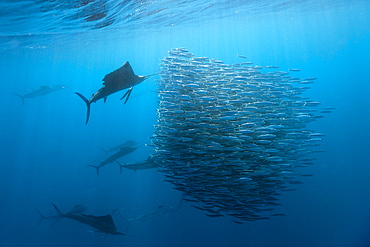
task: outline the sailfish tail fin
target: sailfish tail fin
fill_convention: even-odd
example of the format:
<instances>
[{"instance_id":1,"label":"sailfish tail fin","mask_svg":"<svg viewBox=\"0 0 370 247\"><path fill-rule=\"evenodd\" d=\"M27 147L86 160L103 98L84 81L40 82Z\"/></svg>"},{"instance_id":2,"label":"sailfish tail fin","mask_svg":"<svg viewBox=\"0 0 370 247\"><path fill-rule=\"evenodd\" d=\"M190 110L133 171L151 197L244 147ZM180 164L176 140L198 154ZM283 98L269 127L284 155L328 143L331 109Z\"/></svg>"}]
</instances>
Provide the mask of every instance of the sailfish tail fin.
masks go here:
<instances>
[{"instance_id":1,"label":"sailfish tail fin","mask_svg":"<svg viewBox=\"0 0 370 247\"><path fill-rule=\"evenodd\" d=\"M43 220L47 218L48 217L46 217L36 208L37 211L40 217L38 224L39 226L43 221Z\"/></svg>"},{"instance_id":2,"label":"sailfish tail fin","mask_svg":"<svg viewBox=\"0 0 370 247\"><path fill-rule=\"evenodd\" d=\"M87 165L90 167L92 167L96 169L97 171L97 176L99 176L100 167L102 166Z\"/></svg>"},{"instance_id":3,"label":"sailfish tail fin","mask_svg":"<svg viewBox=\"0 0 370 247\"><path fill-rule=\"evenodd\" d=\"M22 99L23 107L25 104L24 97L18 94L13 92L13 94L21 98Z\"/></svg>"},{"instance_id":4,"label":"sailfish tail fin","mask_svg":"<svg viewBox=\"0 0 370 247\"><path fill-rule=\"evenodd\" d=\"M90 101L81 94L77 92L74 93L77 94L86 104L87 108L87 112L86 123L84 124L87 124L89 120L90 114L90 105L91 105Z\"/></svg>"},{"instance_id":5,"label":"sailfish tail fin","mask_svg":"<svg viewBox=\"0 0 370 247\"><path fill-rule=\"evenodd\" d=\"M114 161L119 165L120 169L120 173L122 173L122 168L125 166L123 165L119 162L116 160Z\"/></svg>"}]
</instances>

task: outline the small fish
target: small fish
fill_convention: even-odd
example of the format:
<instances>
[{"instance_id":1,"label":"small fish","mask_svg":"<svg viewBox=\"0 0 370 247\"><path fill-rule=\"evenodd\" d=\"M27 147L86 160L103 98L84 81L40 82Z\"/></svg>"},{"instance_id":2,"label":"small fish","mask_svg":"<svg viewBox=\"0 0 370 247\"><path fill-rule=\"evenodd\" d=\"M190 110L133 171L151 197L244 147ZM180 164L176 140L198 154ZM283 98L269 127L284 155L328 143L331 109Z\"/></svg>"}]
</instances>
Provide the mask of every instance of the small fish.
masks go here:
<instances>
[{"instance_id":1,"label":"small fish","mask_svg":"<svg viewBox=\"0 0 370 247\"><path fill-rule=\"evenodd\" d=\"M287 216L284 214L279 213L271 215L272 216Z\"/></svg>"},{"instance_id":2,"label":"small fish","mask_svg":"<svg viewBox=\"0 0 370 247\"><path fill-rule=\"evenodd\" d=\"M246 59L248 57L243 55L238 54L237 53L237 57L243 58Z\"/></svg>"},{"instance_id":3,"label":"small fish","mask_svg":"<svg viewBox=\"0 0 370 247\"><path fill-rule=\"evenodd\" d=\"M282 191L290 191L293 184L299 184L298 178L302 178L294 169L311 165L313 161L309 155L316 152L322 135L308 128L308 124L321 116L320 112L333 110L321 107L319 102L311 101L304 92L310 88L303 85L314 82L313 80L290 76L288 71L271 71L279 66L253 66L251 62L232 64L226 64L221 61L204 57L184 57L179 50L171 49L171 56L162 60L158 87L160 98L152 144L154 151L151 157L155 163L160 164L160 169L165 173L166 181L171 182L175 188L183 193L188 201L193 202L192 206L202 211L210 217L230 216L235 223L241 224L245 221L253 221L268 219L265 212L270 211L280 204L276 202ZM263 68L268 68L269 72L264 73ZM297 68L289 71L299 71Z\"/></svg>"}]
</instances>

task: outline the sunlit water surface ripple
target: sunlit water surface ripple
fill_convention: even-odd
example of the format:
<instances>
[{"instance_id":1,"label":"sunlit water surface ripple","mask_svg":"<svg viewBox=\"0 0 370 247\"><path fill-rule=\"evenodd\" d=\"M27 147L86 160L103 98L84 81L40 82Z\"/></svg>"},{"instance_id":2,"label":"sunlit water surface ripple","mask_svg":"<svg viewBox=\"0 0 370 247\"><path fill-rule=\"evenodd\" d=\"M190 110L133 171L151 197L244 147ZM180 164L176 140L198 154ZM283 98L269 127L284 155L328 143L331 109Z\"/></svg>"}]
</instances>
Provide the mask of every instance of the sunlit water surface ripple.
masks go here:
<instances>
[{"instance_id":1,"label":"sunlit water surface ripple","mask_svg":"<svg viewBox=\"0 0 370 247\"><path fill-rule=\"evenodd\" d=\"M238 15L244 18L258 14L263 14L283 11L287 13L305 11L319 11L325 9L344 7L349 1L338 1L328 0L324 1L310 0L295 1L281 0L257 0L246 1L242 0L189 0L185 1L161 0L146 1L130 0L83 0L73 1L65 0L53 1L31 0L27 1L15 0L0 1L0 20L2 24L0 28L0 43L2 49L22 46L27 47L40 48L42 43L48 44L48 37L65 35L103 31L121 31L128 35L135 30L162 30L170 26L193 25L197 23L205 23L214 19L219 19L234 15Z\"/></svg>"}]
</instances>

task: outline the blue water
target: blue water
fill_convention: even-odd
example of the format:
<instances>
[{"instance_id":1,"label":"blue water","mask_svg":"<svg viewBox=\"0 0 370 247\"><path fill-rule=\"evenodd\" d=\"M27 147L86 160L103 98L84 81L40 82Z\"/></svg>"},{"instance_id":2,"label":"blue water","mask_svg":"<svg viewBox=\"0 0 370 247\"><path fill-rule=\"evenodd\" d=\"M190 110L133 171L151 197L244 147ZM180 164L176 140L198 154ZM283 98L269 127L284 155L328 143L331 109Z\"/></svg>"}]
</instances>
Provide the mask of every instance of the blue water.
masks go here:
<instances>
[{"instance_id":1,"label":"blue water","mask_svg":"<svg viewBox=\"0 0 370 247\"><path fill-rule=\"evenodd\" d=\"M76 6L67 1L1 1L0 33L1 115L0 232L0 246L217 246L286 247L290 246L357 247L370 247L370 153L369 108L370 76L369 72L370 36L370 1L232 1L194 1L181 2L159 1L75 1ZM158 72L160 59L166 56L169 48L185 47L198 56L205 56L219 59L229 64L240 62L236 54L242 54L257 65L276 65L285 71L292 67L301 69L296 75L303 78L314 77L318 78L305 95L336 110L308 126L325 135L320 148L326 152L315 154L315 164L301 170L315 176L299 178L305 183L291 186L297 190L281 194L276 212L287 216L235 225L229 218L209 218L185 201L179 212L131 223L126 236L107 236L89 231L89 227L64 218L50 228L52 220L45 220L38 225L39 217L36 208L46 215L56 214L51 204L55 204L63 211L67 211L77 204L86 205L88 214L99 215L113 214L116 225L123 232L128 224L122 216L129 218L152 211L163 205L177 205L181 199L181 193L173 189L171 184L163 181L163 174L156 170L133 171L125 170L120 175L118 166L114 164L103 167L98 178L95 170L86 165L105 159L101 149L116 146L127 140L134 140L142 144L137 151L121 159L122 163L145 160L154 151L149 145L157 117L156 77L152 77L134 88L131 98L125 105L119 100L124 91L110 96L105 104L101 100L92 105L90 123L85 126L85 104L73 93L77 91L88 96L100 88L104 76L128 61L139 76ZM13 92L23 95L42 85L64 84L67 89L34 99L25 99L25 106Z\"/></svg>"}]
</instances>

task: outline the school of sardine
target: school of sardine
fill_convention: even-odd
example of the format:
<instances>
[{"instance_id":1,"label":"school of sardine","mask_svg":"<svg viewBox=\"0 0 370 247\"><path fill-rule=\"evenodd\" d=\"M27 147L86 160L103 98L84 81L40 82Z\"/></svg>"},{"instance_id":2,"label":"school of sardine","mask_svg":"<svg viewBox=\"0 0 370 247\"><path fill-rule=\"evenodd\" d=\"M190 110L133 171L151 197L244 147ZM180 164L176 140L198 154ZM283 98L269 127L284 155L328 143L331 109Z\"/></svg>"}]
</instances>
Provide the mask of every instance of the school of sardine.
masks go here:
<instances>
[{"instance_id":1,"label":"school of sardine","mask_svg":"<svg viewBox=\"0 0 370 247\"><path fill-rule=\"evenodd\" d=\"M195 56L183 47L169 50L169 55L163 59L160 67L158 121L151 141L155 151L152 156L153 161L157 163L166 176L166 180L171 182L176 189L183 192L185 200L190 201L194 207L203 210L209 217L231 216L233 221L240 224L244 221L253 221L279 215L269 213L278 203L278 197L282 191L291 191L290 184L298 184L296 168L311 165L314 159L310 155L314 152L318 152L317 148L323 135L308 129L307 124L321 117L323 113L330 112L330 108L321 108L319 102L312 101L301 95L316 78L302 79L290 76L288 72L276 71L263 73L262 69L266 68L270 71L278 66L256 66L249 62L228 65L219 60ZM242 60L247 57L238 55Z\"/></svg>"}]
</instances>

